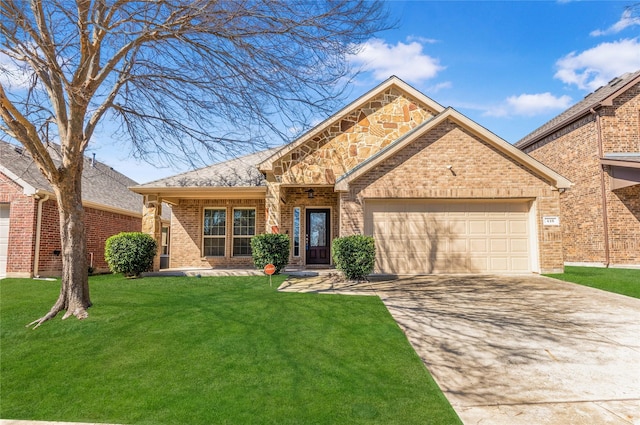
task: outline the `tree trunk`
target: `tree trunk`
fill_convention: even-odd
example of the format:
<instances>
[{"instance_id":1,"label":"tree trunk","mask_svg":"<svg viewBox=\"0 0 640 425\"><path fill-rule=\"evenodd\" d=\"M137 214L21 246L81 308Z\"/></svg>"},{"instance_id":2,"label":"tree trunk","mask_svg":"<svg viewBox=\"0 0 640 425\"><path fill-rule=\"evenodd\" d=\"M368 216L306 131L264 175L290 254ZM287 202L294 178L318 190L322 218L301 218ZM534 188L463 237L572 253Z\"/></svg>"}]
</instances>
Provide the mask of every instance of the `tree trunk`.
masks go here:
<instances>
[{"instance_id":1,"label":"tree trunk","mask_svg":"<svg viewBox=\"0 0 640 425\"><path fill-rule=\"evenodd\" d=\"M64 180L54 187L58 203L60 226L62 264L62 278L60 295L51 310L43 317L27 325L29 327L33 325L33 329L37 328L44 322L53 318L61 311L66 310L63 319L73 315L79 319L88 317L87 309L92 305L89 294L86 238L85 234L84 213L81 197L81 179L82 171L76 179L72 177Z\"/></svg>"}]
</instances>

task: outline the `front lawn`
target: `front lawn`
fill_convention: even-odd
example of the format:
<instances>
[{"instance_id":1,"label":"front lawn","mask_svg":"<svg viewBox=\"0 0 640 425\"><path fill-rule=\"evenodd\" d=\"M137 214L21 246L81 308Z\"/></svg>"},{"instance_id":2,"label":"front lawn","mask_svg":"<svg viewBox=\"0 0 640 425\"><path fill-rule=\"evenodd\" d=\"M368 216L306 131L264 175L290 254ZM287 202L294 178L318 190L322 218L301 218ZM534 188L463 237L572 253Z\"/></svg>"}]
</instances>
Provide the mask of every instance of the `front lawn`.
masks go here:
<instances>
[{"instance_id":1,"label":"front lawn","mask_svg":"<svg viewBox=\"0 0 640 425\"><path fill-rule=\"evenodd\" d=\"M275 289L285 278L275 275L271 289L267 277L149 277L135 281L108 275L91 277L91 296L94 304L86 321L53 319L34 331L24 326L47 311L57 297L59 282L13 279L0 280L0 418L133 424L457 424L459 419L378 297L337 296L310 294L278 293Z\"/></svg>"},{"instance_id":2,"label":"front lawn","mask_svg":"<svg viewBox=\"0 0 640 425\"><path fill-rule=\"evenodd\" d=\"M605 268L585 267L579 267L565 266L565 274L553 274L545 275L550 277L565 281L572 282L636 298L640 298L640 270L634 269Z\"/></svg>"}]
</instances>

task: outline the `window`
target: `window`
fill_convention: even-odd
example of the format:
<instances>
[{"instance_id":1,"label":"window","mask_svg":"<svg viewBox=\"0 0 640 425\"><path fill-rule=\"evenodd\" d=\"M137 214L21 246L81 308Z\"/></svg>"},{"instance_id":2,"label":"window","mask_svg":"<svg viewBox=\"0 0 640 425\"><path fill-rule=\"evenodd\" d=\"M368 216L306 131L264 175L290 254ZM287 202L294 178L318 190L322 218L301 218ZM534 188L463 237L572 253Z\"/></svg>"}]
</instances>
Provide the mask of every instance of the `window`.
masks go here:
<instances>
[{"instance_id":1,"label":"window","mask_svg":"<svg viewBox=\"0 0 640 425\"><path fill-rule=\"evenodd\" d=\"M161 229L161 255L169 255L169 228L163 226Z\"/></svg>"},{"instance_id":2,"label":"window","mask_svg":"<svg viewBox=\"0 0 640 425\"><path fill-rule=\"evenodd\" d=\"M225 256L226 216L226 209L210 209L208 208L204 210L204 256Z\"/></svg>"},{"instance_id":3,"label":"window","mask_svg":"<svg viewBox=\"0 0 640 425\"><path fill-rule=\"evenodd\" d=\"M233 256L251 256L252 252L250 243L251 237L255 235L256 221L256 209L235 209L233 215Z\"/></svg>"},{"instance_id":4,"label":"window","mask_svg":"<svg viewBox=\"0 0 640 425\"><path fill-rule=\"evenodd\" d=\"M299 257L300 255L300 207L295 207L293 211L293 257Z\"/></svg>"}]
</instances>

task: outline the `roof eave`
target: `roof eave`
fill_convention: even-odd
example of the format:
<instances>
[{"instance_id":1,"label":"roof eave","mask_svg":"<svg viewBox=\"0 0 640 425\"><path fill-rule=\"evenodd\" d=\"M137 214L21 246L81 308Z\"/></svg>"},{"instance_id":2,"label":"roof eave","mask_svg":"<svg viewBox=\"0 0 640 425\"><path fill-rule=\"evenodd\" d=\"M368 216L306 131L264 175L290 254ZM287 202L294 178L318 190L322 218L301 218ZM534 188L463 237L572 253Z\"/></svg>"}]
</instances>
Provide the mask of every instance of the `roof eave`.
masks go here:
<instances>
[{"instance_id":1,"label":"roof eave","mask_svg":"<svg viewBox=\"0 0 640 425\"><path fill-rule=\"evenodd\" d=\"M585 108L577 114L571 116L555 125L554 126L522 144L516 142L515 146L519 149L525 149L557 131L581 119L588 114L604 106L613 106L614 99L618 97L632 87L638 83L640 83L640 74L617 89L617 90L604 99Z\"/></svg>"},{"instance_id":2,"label":"roof eave","mask_svg":"<svg viewBox=\"0 0 640 425\"><path fill-rule=\"evenodd\" d=\"M6 175L23 189L23 195L30 196L34 195L40 191L49 192L45 189L39 189L33 186L5 167L0 164L0 172Z\"/></svg>"}]
</instances>

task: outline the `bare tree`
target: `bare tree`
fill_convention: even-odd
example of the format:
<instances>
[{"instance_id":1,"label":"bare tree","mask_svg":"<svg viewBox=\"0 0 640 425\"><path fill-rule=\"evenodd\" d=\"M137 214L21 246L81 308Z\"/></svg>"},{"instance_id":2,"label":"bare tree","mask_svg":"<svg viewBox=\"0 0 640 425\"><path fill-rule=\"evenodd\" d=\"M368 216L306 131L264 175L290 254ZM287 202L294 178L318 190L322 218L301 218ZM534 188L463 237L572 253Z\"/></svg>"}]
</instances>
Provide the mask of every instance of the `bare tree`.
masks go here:
<instances>
[{"instance_id":1,"label":"bare tree","mask_svg":"<svg viewBox=\"0 0 640 425\"><path fill-rule=\"evenodd\" d=\"M356 51L358 44L386 26L386 15L377 1L241 0L167 0L145 1L113 0L30 0L0 0L0 71L4 74L0 89L0 127L6 135L24 146L52 187L58 203L62 246L63 274L59 298L47 314L28 325L37 327L66 309L65 317L85 318L90 305L81 181L84 154L98 125L104 121L115 128L115 136L130 143L133 156L183 153L187 159L202 151L223 152L267 143L267 135L283 135L287 126L301 128L315 115L338 99L352 74L346 56ZM57 166L47 150L50 137L59 143L62 161ZM26 75L22 85L8 83Z\"/></svg>"}]
</instances>

